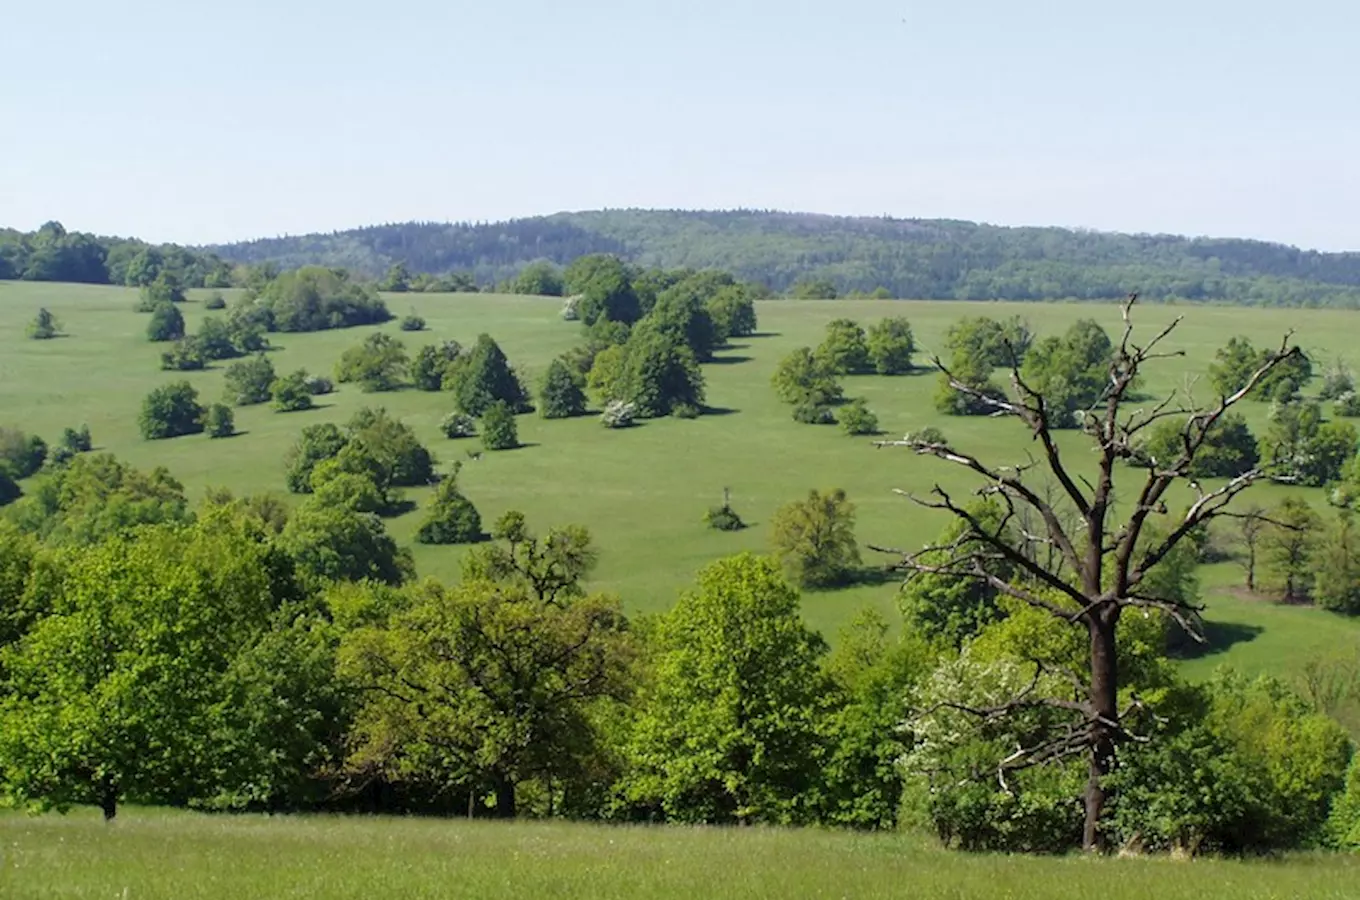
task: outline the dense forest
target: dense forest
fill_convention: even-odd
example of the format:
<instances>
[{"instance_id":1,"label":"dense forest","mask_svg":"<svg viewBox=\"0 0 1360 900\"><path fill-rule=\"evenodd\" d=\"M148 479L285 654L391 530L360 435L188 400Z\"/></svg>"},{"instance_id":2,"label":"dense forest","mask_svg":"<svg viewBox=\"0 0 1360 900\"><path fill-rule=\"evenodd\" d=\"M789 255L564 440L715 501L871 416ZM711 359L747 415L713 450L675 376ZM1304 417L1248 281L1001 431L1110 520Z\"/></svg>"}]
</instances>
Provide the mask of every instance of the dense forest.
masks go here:
<instances>
[{"instance_id":1,"label":"dense forest","mask_svg":"<svg viewBox=\"0 0 1360 900\"><path fill-rule=\"evenodd\" d=\"M228 263L213 255L175 245L153 245L137 239L101 236L79 232L69 232L60 222L50 221L34 232L27 233L0 227L0 280L23 280L125 285L144 287L152 283L163 273L180 287L229 287L239 280Z\"/></svg>"},{"instance_id":2,"label":"dense forest","mask_svg":"<svg viewBox=\"0 0 1360 900\"><path fill-rule=\"evenodd\" d=\"M470 272L480 284L493 284L511 277L533 260L544 259L563 265L586 253L613 253L645 266L721 268L783 292L802 284L805 294L885 291L892 296L931 299L1109 299L1138 290L1145 298L1292 306L1360 306L1360 253L1322 253L1259 241L1103 233L1055 228L1008 228L961 221L858 218L746 210L712 212L611 210L527 218L498 223L412 223L383 225L336 233L276 238L208 248L225 259L240 263L276 262L286 269L308 264L338 265L376 277L400 260L413 272Z\"/></svg>"}]
</instances>

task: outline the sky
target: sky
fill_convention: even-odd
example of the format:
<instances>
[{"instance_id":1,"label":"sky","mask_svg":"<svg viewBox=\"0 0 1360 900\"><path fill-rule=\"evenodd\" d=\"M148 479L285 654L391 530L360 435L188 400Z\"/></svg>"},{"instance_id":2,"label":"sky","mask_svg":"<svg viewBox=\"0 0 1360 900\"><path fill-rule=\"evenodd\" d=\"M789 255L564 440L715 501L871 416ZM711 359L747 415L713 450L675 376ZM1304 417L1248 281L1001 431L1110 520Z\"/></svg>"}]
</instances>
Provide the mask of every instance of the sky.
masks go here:
<instances>
[{"instance_id":1,"label":"sky","mask_svg":"<svg viewBox=\"0 0 1360 900\"><path fill-rule=\"evenodd\" d=\"M1126 3L1061 0L782 0L481 0L198 2L66 0L6 4L0 23L0 225L31 229L52 218L72 229L184 243L218 242L410 220L482 221L603 207L756 208L1258 238L1329 250L1360 250L1359 5L1343 0L1142 0Z\"/></svg>"}]
</instances>

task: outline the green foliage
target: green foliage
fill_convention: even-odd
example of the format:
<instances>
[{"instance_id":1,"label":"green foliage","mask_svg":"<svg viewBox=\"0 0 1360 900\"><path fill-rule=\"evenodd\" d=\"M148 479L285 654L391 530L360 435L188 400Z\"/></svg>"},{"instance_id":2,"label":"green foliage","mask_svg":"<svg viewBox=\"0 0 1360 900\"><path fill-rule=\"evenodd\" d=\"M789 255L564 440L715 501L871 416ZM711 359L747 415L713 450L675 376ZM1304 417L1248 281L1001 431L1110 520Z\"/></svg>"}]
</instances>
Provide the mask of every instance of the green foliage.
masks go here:
<instances>
[{"instance_id":1,"label":"green foliage","mask_svg":"<svg viewBox=\"0 0 1360 900\"><path fill-rule=\"evenodd\" d=\"M583 379L572 371L559 357L550 364L544 378L540 392L539 407L540 414L547 419L572 417L582 415L586 410L586 398L581 385Z\"/></svg>"},{"instance_id":2,"label":"green foliage","mask_svg":"<svg viewBox=\"0 0 1360 900\"><path fill-rule=\"evenodd\" d=\"M320 462L337 456L349 442L349 438L334 423L323 423L304 427L298 439L285 455L286 483L289 491L293 493L312 493L311 479L313 471Z\"/></svg>"},{"instance_id":3,"label":"green foliage","mask_svg":"<svg viewBox=\"0 0 1360 900\"><path fill-rule=\"evenodd\" d=\"M206 359L212 360L227 359L239 356L248 351L247 345L252 342L242 334L239 328L221 319L213 317L206 317L201 322L199 330L193 339Z\"/></svg>"},{"instance_id":4,"label":"green foliage","mask_svg":"<svg viewBox=\"0 0 1360 900\"><path fill-rule=\"evenodd\" d=\"M730 284L719 288L706 300L705 307L712 322L715 333L722 342L733 337L743 337L753 335L758 327L754 301L749 290L744 285Z\"/></svg>"},{"instance_id":5,"label":"green foliage","mask_svg":"<svg viewBox=\"0 0 1360 900\"><path fill-rule=\"evenodd\" d=\"M747 554L714 562L700 572L697 589L686 593L658 624L652 672L639 697L640 716L628 744L629 774L623 792L632 806L659 809L669 820L682 822L791 824L812 819L812 791L817 778L817 713L824 703L820 660L825 650L824 641L801 622L798 594L783 579L775 563Z\"/></svg>"},{"instance_id":6,"label":"green foliage","mask_svg":"<svg viewBox=\"0 0 1360 900\"><path fill-rule=\"evenodd\" d=\"M161 354L161 366L162 370L179 371L193 371L202 370L206 364L206 359L202 346L195 337L187 337L176 341L170 350Z\"/></svg>"},{"instance_id":7,"label":"green foliage","mask_svg":"<svg viewBox=\"0 0 1360 900\"><path fill-rule=\"evenodd\" d=\"M529 396L498 344L488 335L484 333L479 335L472 349L458 358L448 370L444 386L453 392L460 411L476 417L482 416L490 406L499 401L505 404L516 413L530 411Z\"/></svg>"},{"instance_id":8,"label":"green foliage","mask_svg":"<svg viewBox=\"0 0 1360 900\"><path fill-rule=\"evenodd\" d=\"M846 434L854 436L863 435L874 435L879 433L879 423L877 418L868 407L866 401L862 398L855 398L840 409L836 416L841 428Z\"/></svg>"},{"instance_id":9,"label":"green foliage","mask_svg":"<svg viewBox=\"0 0 1360 900\"><path fill-rule=\"evenodd\" d=\"M336 381L342 383L358 383L364 392L378 392L395 390L401 385L403 377L410 365L403 343L385 333L377 332L370 335L359 345L344 351L336 366L335 375Z\"/></svg>"},{"instance_id":10,"label":"green foliage","mask_svg":"<svg viewBox=\"0 0 1360 900\"><path fill-rule=\"evenodd\" d=\"M1360 417L1360 394L1353 391L1342 394L1333 404L1333 411L1336 416L1351 418Z\"/></svg>"},{"instance_id":11,"label":"green foliage","mask_svg":"<svg viewBox=\"0 0 1360 900\"><path fill-rule=\"evenodd\" d=\"M185 337L185 321L177 306L169 303L159 303L151 310L152 314L146 330L148 340L155 342L176 341Z\"/></svg>"},{"instance_id":12,"label":"green foliage","mask_svg":"<svg viewBox=\"0 0 1360 900\"><path fill-rule=\"evenodd\" d=\"M381 515L390 507L390 498L376 484L374 473L367 471L353 471L356 467L353 455L342 452L340 456L320 462L313 471L310 480L314 504L321 506L336 506L357 513L369 513Z\"/></svg>"},{"instance_id":13,"label":"green foliage","mask_svg":"<svg viewBox=\"0 0 1360 900\"><path fill-rule=\"evenodd\" d=\"M867 373L872 367L871 358L863 328L850 319L840 318L828 323L823 343L816 350L815 355L823 364L826 370L835 375Z\"/></svg>"},{"instance_id":14,"label":"green foliage","mask_svg":"<svg viewBox=\"0 0 1360 900\"><path fill-rule=\"evenodd\" d=\"M1314 573L1314 599L1320 607L1344 614L1360 614L1360 535L1356 531L1352 510L1342 508L1319 536L1311 557L1312 569Z\"/></svg>"},{"instance_id":15,"label":"green foliage","mask_svg":"<svg viewBox=\"0 0 1360 900\"><path fill-rule=\"evenodd\" d=\"M1272 354L1270 350L1257 350L1247 338L1236 335L1223 347L1218 350L1209 369L1210 382L1218 396L1230 396L1247 385L1253 375L1268 362ZM1255 400L1286 402L1296 399L1306 382L1312 378L1312 364L1307 355L1295 347L1291 353L1261 378L1249 396Z\"/></svg>"},{"instance_id":16,"label":"green foliage","mask_svg":"<svg viewBox=\"0 0 1360 900\"><path fill-rule=\"evenodd\" d=\"M1050 336L1039 341L1026 353L1021 375L1031 389L1041 394L1058 427L1074 427L1080 424L1082 413L1099 402L1107 385L1113 347L1107 334L1094 320L1082 319L1073 325L1062 338Z\"/></svg>"},{"instance_id":17,"label":"green foliage","mask_svg":"<svg viewBox=\"0 0 1360 900\"><path fill-rule=\"evenodd\" d=\"M0 507L5 506L19 499L22 495L22 490L14 479L9 475L7 471L0 469Z\"/></svg>"},{"instance_id":18,"label":"green foliage","mask_svg":"<svg viewBox=\"0 0 1360 900\"><path fill-rule=\"evenodd\" d=\"M146 440L161 439L202 432L204 409L198 401L198 392L186 381L178 381L156 388L144 400L138 422L141 435Z\"/></svg>"},{"instance_id":19,"label":"green foliage","mask_svg":"<svg viewBox=\"0 0 1360 900\"><path fill-rule=\"evenodd\" d=\"M951 325L947 332L945 344L952 358L966 357L988 370L999 367L1017 367L1023 364L1033 343L1033 336L1027 323L1016 315L1003 321L987 317L963 318Z\"/></svg>"},{"instance_id":20,"label":"green foliage","mask_svg":"<svg viewBox=\"0 0 1360 900\"><path fill-rule=\"evenodd\" d=\"M6 511L24 533L36 536L51 544L88 544L119 534L125 534L142 525L185 522L189 517L183 486L162 467L146 474L120 463L110 453L77 455L62 467L50 470L34 481L25 497Z\"/></svg>"},{"instance_id":21,"label":"green foliage","mask_svg":"<svg viewBox=\"0 0 1360 900\"><path fill-rule=\"evenodd\" d=\"M1357 444L1360 439L1354 426L1345 422L1323 422L1318 403L1294 401L1272 406L1269 429L1260 442L1259 455L1266 463L1272 475L1306 486L1322 486L1338 479L1347 463L1355 456Z\"/></svg>"},{"instance_id":22,"label":"green foliage","mask_svg":"<svg viewBox=\"0 0 1360 900\"><path fill-rule=\"evenodd\" d=\"M220 403L215 403L208 406L203 418L203 424L209 438L220 438L229 437L235 434L234 416L230 407Z\"/></svg>"},{"instance_id":23,"label":"green foliage","mask_svg":"<svg viewBox=\"0 0 1360 900\"><path fill-rule=\"evenodd\" d=\"M843 390L834 372L823 357L819 357L810 348L802 347L781 360L772 381L777 395L784 402L800 406L825 407L838 403L843 395Z\"/></svg>"},{"instance_id":24,"label":"green foliage","mask_svg":"<svg viewBox=\"0 0 1360 900\"><path fill-rule=\"evenodd\" d=\"M912 357L916 348L912 329L908 320L901 317L884 318L870 326L866 342L868 352L874 371L881 375L897 375L906 374L913 370Z\"/></svg>"},{"instance_id":25,"label":"green foliage","mask_svg":"<svg viewBox=\"0 0 1360 900\"><path fill-rule=\"evenodd\" d=\"M1255 468L1259 461L1257 441L1250 431L1245 420L1240 414L1228 412L1209 431L1189 467L1187 474L1195 478L1234 478ZM1184 451L1184 436L1188 420L1179 418L1167 418L1153 426L1139 452L1139 463L1145 465L1166 467L1178 460Z\"/></svg>"},{"instance_id":26,"label":"green foliage","mask_svg":"<svg viewBox=\"0 0 1360 900\"><path fill-rule=\"evenodd\" d=\"M400 293L409 291L411 287L411 277L405 262L397 261L392 264L383 278L377 285L377 290Z\"/></svg>"},{"instance_id":27,"label":"green foliage","mask_svg":"<svg viewBox=\"0 0 1360 900\"><path fill-rule=\"evenodd\" d=\"M627 350L621 345L602 347L592 358L586 381L588 389L599 401L606 402L620 398L623 394L623 375L627 360Z\"/></svg>"},{"instance_id":28,"label":"green foliage","mask_svg":"<svg viewBox=\"0 0 1360 900\"><path fill-rule=\"evenodd\" d=\"M722 531L737 531L746 528L746 524L735 510L731 507L727 489L724 489L724 503L720 506L711 507L704 513L704 522L711 529Z\"/></svg>"},{"instance_id":29,"label":"green foliage","mask_svg":"<svg viewBox=\"0 0 1360 900\"><path fill-rule=\"evenodd\" d=\"M502 401L496 401L486 408L481 417L480 429L483 447L487 450L492 451L513 449L519 446L516 420L510 407Z\"/></svg>"},{"instance_id":30,"label":"green foliage","mask_svg":"<svg viewBox=\"0 0 1360 900\"><path fill-rule=\"evenodd\" d=\"M253 646L270 621L271 610L297 593L272 550L243 528L215 519L192 526L164 526L105 541L65 555L38 586L52 614L37 620L21 640L4 651L2 667L9 676L7 694L0 703L0 763L9 797L22 804L63 809L74 803L97 803L110 818L121 801L178 804L204 800L211 793L236 787L227 783L220 743L224 676L242 648ZM228 769L246 778L260 774Z\"/></svg>"},{"instance_id":31,"label":"green foliage","mask_svg":"<svg viewBox=\"0 0 1360 900\"><path fill-rule=\"evenodd\" d=\"M634 404L638 417L647 418L666 416L685 406L702 407L705 399L705 382L696 358L687 345L675 341L662 333L640 327L629 340L614 396L609 398Z\"/></svg>"},{"instance_id":32,"label":"green foliage","mask_svg":"<svg viewBox=\"0 0 1360 900\"><path fill-rule=\"evenodd\" d=\"M946 572L915 572L905 583L899 596L899 605L906 628L931 643L956 648L980 634L984 628L1003 617L999 593L993 585L978 579L962 577ZM932 544L937 547L959 546L961 554L977 549L980 544L975 534L962 520L950 523ZM1005 516L995 501L980 501L967 508L988 534L1010 534L1002 531ZM1003 560L992 560L987 570L990 575L1008 582L1014 576L1013 566ZM951 559L949 551L937 550L924 555L921 560L924 566L944 567Z\"/></svg>"},{"instance_id":33,"label":"green foliage","mask_svg":"<svg viewBox=\"0 0 1360 900\"><path fill-rule=\"evenodd\" d=\"M455 341L449 340L437 345L426 345L418 350L410 365L410 380L417 389L427 391L437 391L444 387L446 376L453 363L457 361L461 352L461 346Z\"/></svg>"},{"instance_id":34,"label":"green foliage","mask_svg":"<svg viewBox=\"0 0 1360 900\"><path fill-rule=\"evenodd\" d=\"M1342 360L1337 360L1325 373L1322 387L1319 392L1320 401L1336 400L1355 393L1355 384L1353 374L1348 365Z\"/></svg>"},{"instance_id":35,"label":"green foliage","mask_svg":"<svg viewBox=\"0 0 1360 900\"><path fill-rule=\"evenodd\" d=\"M339 504L319 502L313 499L299 506L279 536L278 546L293 558L301 576L312 581L357 581L366 579L389 584L400 584L411 575L410 559L387 533L381 520L374 514L357 512Z\"/></svg>"},{"instance_id":36,"label":"green foliage","mask_svg":"<svg viewBox=\"0 0 1360 900\"><path fill-rule=\"evenodd\" d=\"M1312 562L1319 518L1304 499L1289 495L1268 513L1270 522L1261 538L1261 558L1265 568L1267 589L1278 594L1284 602L1293 603L1307 601L1316 575Z\"/></svg>"},{"instance_id":37,"label":"green foliage","mask_svg":"<svg viewBox=\"0 0 1360 900\"><path fill-rule=\"evenodd\" d=\"M595 711L626 696L631 641L616 599L586 595L569 575L566 585L549 574L562 569L536 553L537 541L527 540L516 546L475 551L462 584L448 589L431 582L409 590L392 614L350 631L343 639L339 660L341 676L376 688L365 693L352 730L347 768L353 772L378 773L416 785L433 794L456 790L473 795L495 794L497 816L510 817L517 813L517 795L525 784L577 783L598 739ZM544 595L532 587L546 580L563 588ZM483 564L491 558L510 565L509 569Z\"/></svg>"},{"instance_id":38,"label":"green foliage","mask_svg":"<svg viewBox=\"0 0 1360 900\"><path fill-rule=\"evenodd\" d=\"M344 271L312 266L305 267L281 274L267 283L259 297L261 306L269 312L273 329L285 332L305 332L382 323L393 317L373 289L354 282Z\"/></svg>"},{"instance_id":39,"label":"green foliage","mask_svg":"<svg viewBox=\"0 0 1360 900\"><path fill-rule=\"evenodd\" d=\"M1113 779L1120 794L1112 826L1120 835L1138 840L1144 848L1237 853L1314 846L1324 838L1331 797L1342 788L1352 747L1343 729L1324 715L1310 710L1279 683L1265 678L1250 682L1229 672L1198 689L1182 688L1174 719L1163 725L1155 741L1128 748Z\"/></svg>"},{"instance_id":40,"label":"green foliage","mask_svg":"<svg viewBox=\"0 0 1360 900\"><path fill-rule=\"evenodd\" d=\"M57 337L61 332L61 324L55 315L45 308L40 308L34 319L27 328L27 334L30 339L45 340Z\"/></svg>"},{"instance_id":41,"label":"green foliage","mask_svg":"<svg viewBox=\"0 0 1360 900\"><path fill-rule=\"evenodd\" d=\"M711 361L714 348L727 337L717 329L707 307L709 300L723 287L730 286L731 278L723 273L696 273L679 281L659 293L653 305L637 328L646 327L666 336L671 342L687 346L699 362Z\"/></svg>"},{"instance_id":42,"label":"green foliage","mask_svg":"<svg viewBox=\"0 0 1360 900\"><path fill-rule=\"evenodd\" d=\"M631 282L630 274L624 263L617 257L605 254L591 254L576 258L566 269L563 276L567 293L581 296L577 308L580 319L587 328L601 319L630 324L642 316Z\"/></svg>"},{"instance_id":43,"label":"green foliage","mask_svg":"<svg viewBox=\"0 0 1360 900\"><path fill-rule=\"evenodd\" d=\"M827 587L847 583L861 561L854 534L855 508L842 489L823 492L812 489L806 499L785 505L775 513L772 528L772 541L775 554L794 584L810 587Z\"/></svg>"},{"instance_id":44,"label":"green foliage","mask_svg":"<svg viewBox=\"0 0 1360 900\"><path fill-rule=\"evenodd\" d=\"M59 445L73 454L77 453L88 452L93 448L91 433L88 424L83 424L79 429L65 428Z\"/></svg>"},{"instance_id":45,"label":"green foliage","mask_svg":"<svg viewBox=\"0 0 1360 900\"><path fill-rule=\"evenodd\" d=\"M837 298L838 292L836 285L828 278L804 278L794 283L790 289L789 296L795 299L812 300L833 300Z\"/></svg>"},{"instance_id":46,"label":"green foliage","mask_svg":"<svg viewBox=\"0 0 1360 900\"><path fill-rule=\"evenodd\" d=\"M601 415L601 422L607 427L613 429L630 427L635 424L637 413L636 405L630 402L618 400L611 400L606 403Z\"/></svg>"},{"instance_id":47,"label":"green foliage","mask_svg":"<svg viewBox=\"0 0 1360 900\"><path fill-rule=\"evenodd\" d=\"M277 411L286 412L306 410L313 407L313 393L306 370L299 369L291 373L277 378L270 384L269 390L273 406Z\"/></svg>"},{"instance_id":48,"label":"green foliage","mask_svg":"<svg viewBox=\"0 0 1360 900\"><path fill-rule=\"evenodd\" d=\"M48 454L48 444L38 435L28 435L17 429L0 426L0 470L6 471L15 480L26 478L40 470Z\"/></svg>"},{"instance_id":49,"label":"green foliage","mask_svg":"<svg viewBox=\"0 0 1360 900\"><path fill-rule=\"evenodd\" d=\"M457 489L457 467L454 471L440 482L426 517L417 530L416 541L425 544L458 544L475 543L483 538L481 518L474 505Z\"/></svg>"},{"instance_id":50,"label":"green foliage","mask_svg":"<svg viewBox=\"0 0 1360 900\"><path fill-rule=\"evenodd\" d=\"M425 320L418 315L412 313L405 316L400 320L399 325L400 330L410 332L417 332L425 330L426 326Z\"/></svg>"},{"instance_id":51,"label":"green foliage","mask_svg":"<svg viewBox=\"0 0 1360 900\"><path fill-rule=\"evenodd\" d=\"M837 423L836 413L828 406L824 406L808 402L795 404L792 409L792 416L795 421L803 424L820 425L832 425Z\"/></svg>"},{"instance_id":52,"label":"green foliage","mask_svg":"<svg viewBox=\"0 0 1360 900\"><path fill-rule=\"evenodd\" d=\"M1343 790L1335 796L1327 825L1327 838L1329 845L1337 849L1360 853L1360 752L1353 756L1347 771Z\"/></svg>"},{"instance_id":53,"label":"green foliage","mask_svg":"<svg viewBox=\"0 0 1360 900\"><path fill-rule=\"evenodd\" d=\"M227 304L225 298L220 291L214 291L205 299L204 304L205 309L210 310L221 310L226 308Z\"/></svg>"},{"instance_id":54,"label":"green foliage","mask_svg":"<svg viewBox=\"0 0 1360 900\"><path fill-rule=\"evenodd\" d=\"M262 353L248 359L233 363L227 368L224 378L226 388L225 395L227 402L239 406L256 404L268 401L271 397L273 384L276 378L275 370L270 360Z\"/></svg>"},{"instance_id":55,"label":"green foliage","mask_svg":"<svg viewBox=\"0 0 1360 900\"><path fill-rule=\"evenodd\" d=\"M426 485L434 482L434 458L419 441L410 426L388 414L384 408L371 408L365 407L356 412L347 425L350 445L342 450L350 450L370 461L380 487L397 486L413 487Z\"/></svg>"},{"instance_id":56,"label":"green foliage","mask_svg":"<svg viewBox=\"0 0 1360 900\"><path fill-rule=\"evenodd\" d=\"M556 265L547 260L537 260L524 267L516 277L513 283L512 292L516 294L542 296L561 296L565 288L563 277Z\"/></svg>"},{"instance_id":57,"label":"green foliage","mask_svg":"<svg viewBox=\"0 0 1360 900\"><path fill-rule=\"evenodd\" d=\"M476 420L465 413L453 412L444 417L441 423L441 430L447 438L454 439L470 437L476 435Z\"/></svg>"},{"instance_id":58,"label":"green foliage","mask_svg":"<svg viewBox=\"0 0 1360 900\"><path fill-rule=\"evenodd\" d=\"M172 270L161 270L150 283L143 286L141 292L141 301L149 311L162 304L171 303L177 304L185 302L186 297L182 281Z\"/></svg>"}]
</instances>

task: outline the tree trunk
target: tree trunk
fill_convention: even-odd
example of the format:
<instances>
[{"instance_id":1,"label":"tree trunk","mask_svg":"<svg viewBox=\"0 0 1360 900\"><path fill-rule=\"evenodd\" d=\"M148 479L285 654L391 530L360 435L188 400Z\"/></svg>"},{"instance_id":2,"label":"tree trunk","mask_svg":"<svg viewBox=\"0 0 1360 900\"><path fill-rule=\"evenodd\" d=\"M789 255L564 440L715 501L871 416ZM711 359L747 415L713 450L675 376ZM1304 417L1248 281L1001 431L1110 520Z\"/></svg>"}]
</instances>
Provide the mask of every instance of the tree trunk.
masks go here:
<instances>
[{"instance_id":1,"label":"tree trunk","mask_svg":"<svg viewBox=\"0 0 1360 900\"><path fill-rule=\"evenodd\" d=\"M516 815L515 783L507 777L498 775L495 781L496 817L506 819L513 819Z\"/></svg>"},{"instance_id":2,"label":"tree trunk","mask_svg":"<svg viewBox=\"0 0 1360 900\"><path fill-rule=\"evenodd\" d=\"M1083 850L1100 851L1104 849L1104 839L1100 828L1107 797L1105 781L1115 763L1115 742L1118 719L1117 697L1118 679L1115 635L1118 607L1091 612L1089 625L1091 677L1089 695L1090 713L1092 717L1088 780L1084 798L1085 816L1083 835Z\"/></svg>"},{"instance_id":3,"label":"tree trunk","mask_svg":"<svg viewBox=\"0 0 1360 900\"><path fill-rule=\"evenodd\" d=\"M1249 592L1255 592L1255 582L1256 550L1254 544L1248 546L1247 575L1247 582L1246 586Z\"/></svg>"},{"instance_id":4,"label":"tree trunk","mask_svg":"<svg viewBox=\"0 0 1360 900\"><path fill-rule=\"evenodd\" d=\"M112 821L117 815L118 791L108 778L101 781L99 792L99 801L105 823Z\"/></svg>"}]
</instances>

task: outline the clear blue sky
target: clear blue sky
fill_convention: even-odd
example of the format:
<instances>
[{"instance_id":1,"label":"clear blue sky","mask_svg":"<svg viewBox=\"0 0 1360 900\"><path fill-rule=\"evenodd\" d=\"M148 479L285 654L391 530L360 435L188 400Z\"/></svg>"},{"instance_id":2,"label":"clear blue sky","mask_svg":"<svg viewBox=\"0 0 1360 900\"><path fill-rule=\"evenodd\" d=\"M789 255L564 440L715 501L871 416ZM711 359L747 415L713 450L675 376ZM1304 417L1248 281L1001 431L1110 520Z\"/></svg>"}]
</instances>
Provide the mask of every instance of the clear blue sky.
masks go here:
<instances>
[{"instance_id":1,"label":"clear blue sky","mask_svg":"<svg viewBox=\"0 0 1360 900\"><path fill-rule=\"evenodd\" d=\"M1139 0L1135 2L972 0L669 0L483 0L170 2L163 0L15 2L0 17L0 223L27 228L58 217L70 228L185 242L221 241L412 219L483 220L596 207L767 207L836 213L965 218L994 222L1258 237L1326 249L1360 249L1360 8L1345 0Z\"/></svg>"}]
</instances>

